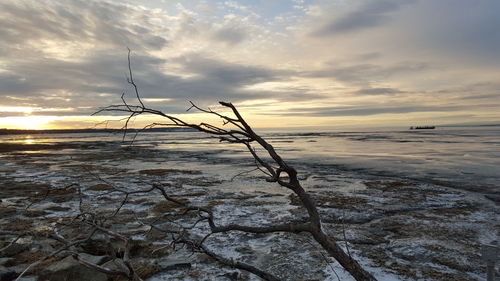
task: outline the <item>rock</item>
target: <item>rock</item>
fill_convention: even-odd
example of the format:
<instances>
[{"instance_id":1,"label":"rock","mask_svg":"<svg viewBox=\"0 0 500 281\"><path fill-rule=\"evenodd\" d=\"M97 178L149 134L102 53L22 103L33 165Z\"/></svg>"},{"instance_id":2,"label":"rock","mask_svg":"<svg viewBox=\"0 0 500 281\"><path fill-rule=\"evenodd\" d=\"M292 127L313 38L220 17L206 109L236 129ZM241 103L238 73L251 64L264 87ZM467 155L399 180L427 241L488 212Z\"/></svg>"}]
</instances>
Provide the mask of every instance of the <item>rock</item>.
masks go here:
<instances>
[{"instance_id":1,"label":"rock","mask_svg":"<svg viewBox=\"0 0 500 281\"><path fill-rule=\"evenodd\" d=\"M136 274L143 279L146 279L152 276L158 272L158 268L156 264L153 260L144 260L142 261L135 261L131 262L132 267L133 267Z\"/></svg>"},{"instance_id":2,"label":"rock","mask_svg":"<svg viewBox=\"0 0 500 281\"><path fill-rule=\"evenodd\" d=\"M15 272L18 275L22 273L26 268L26 264L21 265L9 266L8 268L0 266L0 270L6 270Z\"/></svg>"},{"instance_id":3,"label":"rock","mask_svg":"<svg viewBox=\"0 0 500 281\"><path fill-rule=\"evenodd\" d=\"M151 211L159 213L163 213L175 211L182 207L178 204L170 201L160 201L160 202L155 205L155 206L151 208Z\"/></svg>"},{"instance_id":4,"label":"rock","mask_svg":"<svg viewBox=\"0 0 500 281\"><path fill-rule=\"evenodd\" d=\"M40 280L55 281L65 281L69 280L76 281L86 281L90 280L97 281L107 281L107 275L103 273L97 271L86 267L77 262L72 256L69 256L60 261L50 265L40 272Z\"/></svg>"},{"instance_id":5,"label":"rock","mask_svg":"<svg viewBox=\"0 0 500 281\"><path fill-rule=\"evenodd\" d=\"M28 276L24 277L24 276L20 278L19 277L18 281L38 281L38 277L36 276Z\"/></svg>"},{"instance_id":6,"label":"rock","mask_svg":"<svg viewBox=\"0 0 500 281\"><path fill-rule=\"evenodd\" d=\"M0 218L6 218L14 216L17 212L17 209L12 207L4 206L3 204L0 209Z\"/></svg>"},{"instance_id":7,"label":"rock","mask_svg":"<svg viewBox=\"0 0 500 281\"><path fill-rule=\"evenodd\" d=\"M331 209L331 211L324 213L322 218L323 222L327 223L346 224L363 224L368 223L376 219L381 218L382 214L377 212L359 211L352 210L346 211L342 211L335 209Z\"/></svg>"},{"instance_id":8,"label":"rock","mask_svg":"<svg viewBox=\"0 0 500 281\"><path fill-rule=\"evenodd\" d=\"M166 247L169 245L161 245L155 244L151 242L143 240L132 240L130 248L130 254L132 257L153 258L158 258L169 254L170 250L170 247Z\"/></svg>"},{"instance_id":9,"label":"rock","mask_svg":"<svg viewBox=\"0 0 500 281\"><path fill-rule=\"evenodd\" d=\"M31 249L23 252L15 256L14 255L16 265L26 264L30 264L38 261L43 259L47 257L47 254L42 253L41 251Z\"/></svg>"},{"instance_id":10,"label":"rock","mask_svg":"<svg viewBox=\"0 0 500 281\"><path fill-rule=\"evenodd\" d=\"M383 241L378 240L362 235L360 235L355 237L349 238L346 240L349 242L355 244L375 245L382 243Z\"/></svg>"},{"instance_id":11,"label":"rock","mask_svg":"<svg viewBox=\"0 0 500 281\"><path fill-rule=\"evenodd\" d=\"M105 184L99 183L101 184L96 184L87 188L88 190L99 191L113 190L114 188L111 186L107 184Z\"/></svg>"},{"instance_id":12,"label":"rock","mask_svg":"<svg viewBox=\"0 0 500 281\"><path fill-rule=\"evenodd\" d=\"M241 278L241 273L236 271L232 271L234 272L230 272L217 276L220 277L224 277L230 280L240 280Z\"/></svg>"},{"instance_id":13,"label":"rock","mask_svg":"<svg viewBox=\"0 0 500 281\"><path fill-rule=\"evenodd\" d=\"M5 257L7 258L0 258L0 266L8 266L12 265L15 260L14 258L9 258Z\"/></svg>"},{"instance_id":14,"label":"rock","mask_svg":"<svg viewBox=\"0 0 500 281\"><path fill-rule=\"evenodd\" d=\"M150 229L150 227L146 225L142 225L137 222L130 222L132 223L128 223L120 225L118 229L114 229L124 235L130 236L138 234L142 234L148 232ZM135 219L133 217L129 219L131 220Z\"/></svg>"},{"instance_id":15,"label":"rock","mask_svg":"<svg viewBox=\"0 0 500 281\"><path fill-rule=\"evenodd\" d=\"M191 262L187 260L178 258L172 258L170 259L163 260L158 263L158 265L159 269L167 271L168 270L172 270L186 268L190 268L191 266Z\"/></svg>"},{"instance_id":16,"label":"rock","mask_svg":"<svg viewBox=\"0 0 500 281\"><path fill-rule=\"evenodd\" d=\"M79 256L81 259L91 263L99 265L109 260L109 257L107 256L98 256L92 255L85 253L79 253Z\"/></svg>"},{"instance_id":17,"label":"rock","mask_svg":"<svg viewBox=\"0 0 500 281\"><path fill-rule=\"evenodd\" d=\"M50 206L44 209L47 211L58 212L62 212L71 210L71 208L58 205L54 205Z\"/></svg>"},{"instance_id":18,"label":"rock","mask_svg":"<svg viewBox=\"0 0 500 281\"><path fill-rule=\"evenodd\" d=\"M104 236L97 235L90 240L84 243L80 244L81 251L88 253L91 253L92 255L101 256L105 255L110 253L110 244L106 241Z\"/></svg>"},{"instance_id":19,"label":"rock","mask_svg":"<svg viewBox=\"0 0 500 281\"><path fill-rule=\"evenodd\" d=\"M500 203L500 195L498 194L486 194L485 197L490 200L496 203Z\"/></svg>"},{"instance_id":20,"label":"rock","mask_svg":"<svg viewBox=\"0 0 500 281\"><path fill-rule=\"evenodd\" d=\"M104 267L113 270L115 270L123 272L127 275L131 274L130 273L129 269L121 259L115 259L107 262L102 265Z\"/></svg>"},{"instance_id":21,"label":"rock","mask_svg":"<svg viewBox=\"0 0 500 281\"><path fill-rule=\"evenodd\" d=\"M432 252L418 245L414 245L404 246L400 245L402 246L392 248L391 251L394 256L400 258L410 261L428 262L431 261L433 254Z\"/></svg>"},{"instance_id":22,"label":"rock","mask_svg":"<svg viewBox=\"0 0 500 281\"><path fill-rule=\"evenodd\" d=\"M2 270L4 269L0 269L0 281L10 281L15 280L15 279L18 275L17 273L8 269Z\"/></svg>"},{"instance_id":23,"label":"rock","mask_svg":"<svg viewBox=\"0 0 500 281\"><path fill-rule=\"evenodd\" d=\"M14 243L7 248L2 251L2 255L6 257L9 257L14 256L29 249L29 245L26 244Z\"/></svg>"},{"instance_id":24,"label":"rock","mask_svg":"<svg viewBox=\"0 0 500 281\"><path fill-rule=\"evenodd\" d=\"M34 248L38 251L40 251L47 254L51 253L56 250L54 248L52 245L53 241L49 240L41 240L43 241L38 241L34 246Z\"/></svg>"},{"instance_id":25,"label":"rock","mask_svg":"<svg viewBox=\"0 0 500 281\"><path fill-rule=\"evenodd\" d=\"M137 171L140 173L138 174L143 174L151 176L164 176L168 174L186 174L195 175L202 174L202 172L197 170L190 170L172 169L146 169L148 170L143 170Z\"/></svg>"},{"instance_id":26,"label":"rock","mask_svg":"<svg viewBox=\"0 0 500 281\"><path fill-rule=\"evenodd\" d=\"M386 206L383 208L385 212L385 213L390 214L400 213L404 213L422 210L426 208L424 208L420 206L411 206L407 204L395 204L387 206Z\"/></svg>"},{"instance_id":27,"label":"rock","mask_svg":"<svg viewBox=\"0 0 500 281\"><path fill-rule=\"evenodd\" d=\"M24 216L32 218L33 217L39 217L43 216L47 214L48 213L42 210L26 210L23 214Z\"/></svg>"}]
</instances>

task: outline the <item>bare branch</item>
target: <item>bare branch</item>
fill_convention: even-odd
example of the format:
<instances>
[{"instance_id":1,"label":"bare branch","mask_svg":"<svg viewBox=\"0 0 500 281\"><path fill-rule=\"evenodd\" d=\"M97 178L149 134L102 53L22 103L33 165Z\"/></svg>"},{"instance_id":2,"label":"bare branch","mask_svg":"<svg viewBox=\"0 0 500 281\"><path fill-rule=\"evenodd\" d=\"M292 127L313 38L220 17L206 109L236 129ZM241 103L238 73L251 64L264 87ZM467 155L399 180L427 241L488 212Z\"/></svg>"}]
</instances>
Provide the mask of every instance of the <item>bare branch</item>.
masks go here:
<instances>
[{"instance_id":1,"label":"bare branch","mask_svg":"<svg viewBox=\"0 0 500 281\"><path fill-rule=\"evenodd\" d=\"M129 78L129 83L133 85L136 95L137 99L143 108L144 108L144 105L140 97L139 93L138 88L133 79L133 75L131 66L131 62L130 55L131 51L130 48L127 47L128 51L128 55L127 56L128 60Z\"/></svg>"},{"instance_id":2,"label":"bare branch","mask_svg":"<svg viewBox=\"0 0 500 281\"><path fill-rule=\"evenodd\" d=\"M179 118L145 106L140 97L137 85L134 81L130 61L130 49L128 55L129 77L128 82L133 85L139 105L132 106L125 102L121 105L113 105L100 109L97 113L107 112L124 113L128 114L123 128L127 129L131 118L144 114L149 114L168 121L154 124L161 124L165 126L173 126L191 128L216 137L223 142L244 144L247 148L260 169L268 176L267 181L274 182L296 194L308 214L308 222L298 224L282 224L270 226L251 226L232 224L220 227L215 224L212 212L208 209L191 205L185 201L173 198L160 185L152 185L155 189L159 190L165 200L172 202L186 209L186 212L195 211L208 215L204 218L208 223L212 233L235 231L241 231L253 233L289 232L294 233L309 232L328 254L334 258L357 280L376 280L371 274L362 268L360 264L341 248L334 239L326 234L322 228L320 215L314 201L301 185L297 171L291 166L276 152L275 148L255 132L232 103L220 101L220 105L230 110L232 116L225 115L212 110L201 108L191 101L188 111L194 109L200 112L217 116L223 120L223 126L231 124L232 128L224 128L204 122L198 124L187 122ZM267 152L270 159L260 157L251 143ZM180 234L176 241L182 240Z\"/></svg>"}]
</instances>

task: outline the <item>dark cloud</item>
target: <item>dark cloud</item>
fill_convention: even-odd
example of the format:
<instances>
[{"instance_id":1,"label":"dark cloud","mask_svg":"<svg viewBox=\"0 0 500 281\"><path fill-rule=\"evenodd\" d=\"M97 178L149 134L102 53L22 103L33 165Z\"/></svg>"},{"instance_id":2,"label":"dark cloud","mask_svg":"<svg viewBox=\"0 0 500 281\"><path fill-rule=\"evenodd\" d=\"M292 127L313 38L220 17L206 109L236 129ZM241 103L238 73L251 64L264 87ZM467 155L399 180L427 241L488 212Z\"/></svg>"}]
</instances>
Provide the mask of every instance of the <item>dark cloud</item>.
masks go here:
<instances>
[{"instance_id":1,"label":"dark cloud","mask_svg":"<svg viewBox=\"0 0 500 281\"><path fill-rule=\"evenodd\" d=\"M368 116L382 114L400 114L424 112L456 112L472 110L476 110L480 108L486 111L490 111L495 109L498 106L494 104L480 104L472 106L470 105L452 105L448 106L436 105L396 105L388 106L372 104L372 105L349 106L337 107L327 107L305 108L295 108L285 111L287 112L279 112L265 113L271 115L292 114L296 116L315 116L324 117L347 116Z\"/></svg>"},{"instance_id":2,"label":"dark cloud","mask_svg":"<svg viewBox=\"0 0 500 281\"><path fill-rule=\"evenodd\" d=\"M474 83L462 85L454 85L450 87L445 88L434 91L434 93L443 94L460 95L462 99L469 99L480 98L493 97L500 96L500 82L484 82Z\"/></svg>"},{"instance_id":3,"label":"dark cloud","mask_svg":"<svg viewBox=\"0 0 500 281\"><path fill-rule=\"evenodd\" d=\"M377 1L369 0L358 7L354 10L342 15L342 16L334 18L316 30L311 33L315 36L327 36L351 32L374 27L387 23L391 18L391 13L392 13L398 10L404 5L414 1L408 0L385 0Z\"/></svg>"},{"instance_id":4,"label":"dark cloud","mask_svg":"<svg viewBox=\"0 0 500 281\"><path fill-rule=\"evenodd\" d=\"M216 40L226 43L230 45L234 45L240 43L246 39L248 34L247 33L244 29L236 27L237 26L230 26L226 27L223 27L214 32L214 33L212 37Z\"/></svg>"},{"instance_id":5,"label":"dark cloud","mask_svg":"<svg viewBox=\"0 0 500 281\"><path fill-rule=\"evenodd\" d=\"M371 106L353 106L351 107L340 107L336 108L332 107L306 108L296 108L287 112L296 115L329 117L336 116L367 116L381 114L399 114L417 112L443 112L454 111L464 109L462 106L397 106L389 107L381 106L383 107Z\"/></svg>"},{"instance_id":6,"label":"dark cloud","mask_svg":"<svg viewBox=\"0 0 500 281\"><path fill-rule=\"evenodd\" d=\"M484 99L493 99L500 100L500 91L499 89L498 93L494 94L476 95L469 95L461 98L464 100Z\"/></svg>"},{"instance_id":7,"label":"dark cloud","mask_svg":"<svg viewBox=\"0 0 500 281\"><path fill-rule=\"evenodd\" d=\"M293 73L292 71L288 71L276 70L262 67L258 67L232 63L225 62L213 59L202 57L196 54L191 54L193 55L184 56L176 60L176 61L181 63L186 71L197 74L206 78L213 79L221 83L237 85L246 85L269 81L278 80Z\"/></svg>"},{"instance_id":8,"label":"dark cloud","mask_svg":"<svg viewBox=\"0 0 500 281\"><path fill-rule=\"evenodd\" d=\"M83 61L75 62L44 58L36 60L20 61L9 65L6 73L0 73L0 96L14 96L18 99L26 97L25 106L42 106L48 104L52 107L93 106L94 108L120 102L119 96L124 92L129 99L134 99L133 89L126 83L127 69L126 49L120 52L113 53L107 52L96 52L87 57ZM169 98L173 100L169 104L179 104L179 110L185 110L185 102L189 100L199 101L203 105L219 100L225 100L235 102L253 99L276 97L276 99L310 99L320 96L314 95L299 94L293 91L275 93L267 91L243 90L242 87L262 82L277 81L286 78L289 72L259 67L255 67L226 62L197 55L185 56L169 61L133 52L131 57L134 79L139 87L141 94L144 98ZM186 72L193 75L187 78L173 74L167 74L163 72L164 66L172 62L180 63ZM89 113L77 109L75 114ZM19 104L19 100L11 100L11 104Z\"/></svg>"},{"instance_id":9,"label":"dark cloud","mask_svg":"<svg viewBox=\"0 0 500 281\"><path fill-rule=\"evenodd\" d=\"M386 79L390 77L416 73L432 69L434 67L426 63L418 62L404 62L388 65L382 65L367 63L362 64L338 65L333 62L327 62L325 67L321 70L301 73L301 75L308 77L315 77L330 78L353 85L358 86L369 87L373 81L379 81L382 79Z\"/></svg>"},{"instance_id":10,"label":"dark cloud","mask_svg":"<svg viewBox=\"0 0 500 281\"><path fill-rule=\"evenodd\" d=\"M28 115L22 112L6 112L0 111L0 117L19 117L26 116Z\"/></svg>"},{"instance_id":11,"label":"dark cloud","mask_svg":"<svg viewBox=\"0 0 500 281\"><path fill-rule=\"evenodd\" d=\"M354 94L367 95L378 95L395 94L406 93L406 91L402 91L398 89L392 88L367 88L365 89L361 89L357 91L354 92Z\"/></svg>"},{"instance_id":12,"label":"dark cloud","mask_svg":"<svg viewBox=\"0 0 500 281\"><path fill-rule=\"evenodd\" d=\"M22 59L18 60L13 59L11 63L6 67L7 73L0 73L0 81L4 82L0 90L0 94L9 95L14 94L18 96L37 96L41 94L51 95L50 91L62 90L60 91L77 92L83 94L91 92L102 93L107 93L118 90L118 87L125 78L126 68L126 50L121 49L123 51L114 53L102 52L93 53L82 61L68 61L49 58L42 58L26 60ZM138 56L137 59L139 68L143 68L147 66L153 66L163 61L158 59L145 56Z\"/></svg>"},{"instance_id":13,"label":"dark cloud","mask_svg":"<svg viewBox=\"0 0 500 281\"><path fill-rule=\"evenodd\" d=\"M356 55L355 58L356 60L360 60L362 61L375 59L379 58L383 56L380 52L367 52L369 53L365 53L358 55Z\"/></svg>"}]
</instances>

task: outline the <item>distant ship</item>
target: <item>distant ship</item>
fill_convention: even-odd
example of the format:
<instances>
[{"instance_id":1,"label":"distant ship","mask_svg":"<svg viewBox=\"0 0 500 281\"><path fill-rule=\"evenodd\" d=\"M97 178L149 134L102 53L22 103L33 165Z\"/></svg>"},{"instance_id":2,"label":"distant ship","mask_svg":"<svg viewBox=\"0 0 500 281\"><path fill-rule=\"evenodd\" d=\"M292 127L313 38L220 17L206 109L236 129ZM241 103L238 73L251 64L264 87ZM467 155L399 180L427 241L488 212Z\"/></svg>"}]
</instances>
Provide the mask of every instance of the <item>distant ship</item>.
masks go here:
<instances>
[{"instance_id":1,"label":"distant ship","mask_svg":"<svg viewBox=\"0 0 500 281\"><path fill-rule=\"evenodd\" d=\"M435 126L419 126L413 127L414 126L410 127L410 130L417 129L435 129Z\"/></svg>"}]
</instances>

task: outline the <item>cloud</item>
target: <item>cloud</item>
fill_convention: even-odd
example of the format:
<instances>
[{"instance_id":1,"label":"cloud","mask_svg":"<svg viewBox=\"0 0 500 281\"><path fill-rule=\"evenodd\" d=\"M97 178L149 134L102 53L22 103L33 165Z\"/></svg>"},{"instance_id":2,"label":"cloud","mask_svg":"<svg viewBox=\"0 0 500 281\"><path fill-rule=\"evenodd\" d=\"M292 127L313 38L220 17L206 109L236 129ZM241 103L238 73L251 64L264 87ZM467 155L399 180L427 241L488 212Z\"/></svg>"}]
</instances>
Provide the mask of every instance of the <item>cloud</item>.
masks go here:
<instances>
[{"instance_id":1,"label":"cloud","mask_svg":"<svg viewBox=\"0 0 500 281\"><path fill-rule=\"evenodd\" d=\"M349 116L368 116L382 114L402 114L418 112L448 112L462 110L466 107L460 106L385 106L380 106L372 105L370 106L365 106L333 107L302 108L296 108L292 110L289 110L290 113L298 116L315 116L326 117Z\"/></svg>"},{"instance_id":2,"label":"cloud","mask_svg":"<svg viewBox=\"0 0 500 281\"><path fill-rule=\"evenodd\" d=\"M164 28L153 24L149 19L146 11L130 6L115 4L111 2L74 0L76 1L49 1L45 2L33 1L1 1L0 6L0 33L2 49L15 49L17 44L23 44L23 49L30 48L43 52L43 41L59 41L73 44L77 43L94 44L99 46L116 47L128 46L134 49L160 49L166 45L168 41L160 35Z\"/></svg>"},{"instance_id":3,"label":"cloud","mask_svg":"<svg viewBox=\"0 0 500 281\"><path fill-rule=\"evenodd\" d=\"M480 102L498 106L499 87L495 80L500 72L497 56L500 34L496 28L500 22L495 12L500 8L500 2L495 0L478 0L474 4L466 0L424 0L406 1L386 0L340 1L300 2L302 9L294 9L294 1L259 1L255 3L236 1L223 1L209 7L202 1L200 5L189 1L180 6L173 2L100 0L44 0L5 0L0 2L0 106L21 106L41 108L72 108L72 111L42 111L33 113L75 116L89 114L99 107L122 102L119 97L124 91L130 103L134 97L133 89L127 83L127 46L132 49L132 66L135 80L147 104L173 113L184 112L188 100L196 101L202 106L211 105L221 99L241 104L257 115L270 111L274 114L324 117L347 116L372 116L384 113L427 112L438 115L441 109L451 116L450 111L461 112L453 116L465 116L469 113L494 115L493 110L483 106L481 112L468 105ZM302 109L275 110L298 106ZM336 108L327 108L327 104L335 104Z\"/></svg>"},{"instance_id":4,"label":"cloud","mask_svg":"<svg viewBox=\"0 0 500 281\"><path fill-rule=\"evenodd\" d=\"M412 2L408 0L386 0L376 1L370 0L365 2L353 10L339 16L335 17L317 29L312 32L312 35L317 36L329 36L344 33L348 33L379 26L390 21L392 13L398 11L402 6Z\"/></svg>"},{"instance_id":5,"label":"cloud","mask_svg":"<svg viewBox=\"0 0 500 281\"><path fill-rule=\"evenodd\" d=\"M224 42L231 45L237 44L241 42L246 39L247 35L246 31L240 28L234 26L230 26L228 27L224 27L214 32L213 37L215 39L219 41Z\"/></svg>"},{"instance_id":6,"label":"cloud","mask_svg":"<svg viewBox=\"0 0 500 281\"><path fill-rule=\"evenodd\" d=\"M181 56L168 59L158 57L151 53L167 46L168 36L176 36L178 29L169 30L152 23L151 17L156 16L154 12L141 8L110 2L77 0L72 2L60 1L48 1L43 3L26 1L3 1L0 5L0 29L2 56L0 60L0 96L4 105L13 105L63 107L75 107L75 112L67 114L86 114L98 107L120 102L121 92L132 92L126 81L127 72L126 45L132 49L132 67L136 81L144 98L172 98L171 105L182 102L177 111L184 110L186 100L200 100L203 104L220 100L239 101L267 97L274 94L268 91L244 90L245 85L282 79L285 73L273 69L228 62L221 59L209 58L202 54ZM218 39L234 44L245 39L243 30L225 24L218 31ZM176 64L192 77L165 72L165 66ZM182 20L196 24L189 14L172 19L182 27ZM43 47L49 42L48 49Z\"/></svg>"},{"instance_id":7,"label":"cloud","mask_svg":"<svg viewBox=\"0 0 500 281\"><path fill-rule=\"evenodd\" d=\"M367 52L369 53L365 53L358 55L356 55L355 58L357 60L363 61L376 59L382 57L382 54L379 52Z\"/></svg>"},{"instance_id":8,"label":"cloud","mask_svg":"<svg viewBox=\"0 0 500 281\"><path fill-rule=\"evenodd\" d=\"M477 100L490 99L488 100L495 99L500 99L500 92L499 92L495 94L476 95L471 95L463 97L461 98L464 100Z\"/></svg>"},{"instance_id":9,"label":"cloud","mask_svg":"<svg viewBox=\"0 0 500 281\"><path fill-rule=\"evenodd\" d=\"M181 62L185 70L197 74L206 78L213 79L224 84L245 85L268 81L272 81L289 74L293 72L289 71L274 70L269 68L252 66L226 62L209 58L203 57L197 54L192 54L181 57L175 61Z\"/></svg>"},{"instance_id":10,"label":"cloud","mask_svg":"<svg viewBox=\"0 0 500 281\"><path fill-rule=\"evenodd\" d=\"M150 22L153 12L130 6L109 2L76 0L74 1L1 1L0 6L0 51L0 96L4 105L21 105L41 107L75 107L77 112L82 113L81 106L94 106L100 102L114 102L120 99L116 96L103 94L120 93L124 87L126 68L126 45L138 52L136 57L140 68L141 62L146 67L152 66L156 69L164 60L148 55L148 52L158 50L166 46L168 40L160 34L167 29Z\"/></svg>"},{"instance_id":11,"label":"cloud","mask_svg":"<svg viewBox=\"0 0 500 281\"><path fill-rule=\"evenodd\" d=\"M361 89L357 91L354 92L354 94L367 95L379 95L394 94L407 93L406 91L402 91L398 89L392 88L367 88L365 89Z\"/></svg>"},{"instance_id":12,"label":"cloud","mask_svg":"<svg viewBox=\"0 0 500 281\"><path fill-rule=\"evenodd\" d=\"M299 95L294 92L278 92L242 89L247 85L285 79L290 72L260 67L239 64L206 57L199 54L193 54L167 60L133 52L131 59L134 78L144 98L171 98L169 102L161 103L163 109L173 109L172 105L177 104L177 112L184 111L187 100L199 101L202 106L221 100L237 102L254 99L268 98L275 95L277 99L310 99L316 96ZM106 51L93 53L81 61L76 62L45 58L20 62L8 65L7 72L0 73L0 97L15 96L16 99L3 99L5 104L15 105L42 106L47 103L52 106L71 107L85 106L94 108L120 102L121 93L126 92L129 100L133 99L133 91L126 82L127 70L126 49L120 52L112 53ZM178 64L189 77L163 73L164 65ZM86 114L93 111L77 109L74 114Z\"/></svg>"},{"instance_id":13,"label":"cloud","mask_svg":"<svg viewBox=\"0 0 500 281\"><path fill-rule=\"evenodd\" d=\"M349 85L368 87L377 82L398 76L402 76L410 74L415 74L431 70L435 67L425 62L401 62L392 64L358 63L337 63L329 61L325 63L322 69L311 71L307 71L300 74L306 77L331 78Z\"/></svg>"},{"instance_id":14,"label":"cloud","mask_svg":"<svg viewBox=\"0 0 500 281\"><path fill-rule=\"evenodd\" d=\"M492 0L479 0L472 2L465 0L445 0L441 1L419 1L417 5L400 19L398 27L403 30L397 31L401 41L423 50L457 60L462 64L478 63L482 66L490 64L499 66L500 60L498 53L498 46L500 46L500 36L498 11L500 10L500 1Z\"/></svg>"},{"instance_id":15,"label":"cloud","mask_svg":"<svg viewBox=\"0 0 500 281\"><path fill-rule=\"evenodd\" d=\"M500 83L496 81L492 82L483 82L461 85L455 85L442 89L437 90L432 93L440 95L454 96L459 100L463 100L467 101L472 100L488 100L488 99L493 101L500 100Z\"/></svg>"}]
</instances>

